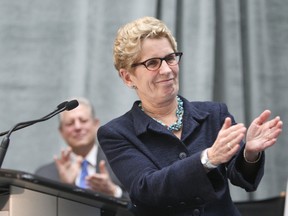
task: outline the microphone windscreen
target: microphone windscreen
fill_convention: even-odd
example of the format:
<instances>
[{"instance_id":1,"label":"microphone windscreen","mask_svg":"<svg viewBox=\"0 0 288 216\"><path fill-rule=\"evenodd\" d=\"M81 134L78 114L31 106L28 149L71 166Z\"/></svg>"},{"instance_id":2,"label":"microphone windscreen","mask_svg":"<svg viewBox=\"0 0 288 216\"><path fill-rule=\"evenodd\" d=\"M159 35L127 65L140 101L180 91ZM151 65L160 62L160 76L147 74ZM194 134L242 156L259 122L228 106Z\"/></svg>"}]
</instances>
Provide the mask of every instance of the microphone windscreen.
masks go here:
<instances>
[{"instance_id":1,"label":"microphone windscreen","mask_svg":"<svg viewBox=\"0 0 288 216\"><path fill-rule=\"evenodd\" d=\"M68 101L65 101L61 103L57 106L57 109L61 109L65 107L68 103Z\"/></svg>"},{"instance_id":2,"label":"microphone windscreen","mask_svg":"<svg viewBox=\"0 0 288 216\"><path fill-rule=\"evenodd\" d=\"M71 110L77 107L79 104L77 100L73 100L69 101L66 105L66 110L70 111Z\"/></svg>"}]
</instances>

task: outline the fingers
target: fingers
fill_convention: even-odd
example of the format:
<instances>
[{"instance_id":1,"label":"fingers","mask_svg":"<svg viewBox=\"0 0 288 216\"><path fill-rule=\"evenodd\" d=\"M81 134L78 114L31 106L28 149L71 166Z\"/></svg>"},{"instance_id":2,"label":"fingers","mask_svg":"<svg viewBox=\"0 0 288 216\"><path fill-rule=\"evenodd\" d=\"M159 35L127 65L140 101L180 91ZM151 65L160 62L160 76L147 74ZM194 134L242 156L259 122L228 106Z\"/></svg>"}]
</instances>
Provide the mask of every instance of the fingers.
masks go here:
<instances>
[{"instance_id":1,"label":"fingers","mask_svg":"<svg viewBox=\"0 0 288 216\"><path fill-rule=\"evenodd\" d=\"M228 142L226 145L227 148L230 153L233 153L234 156L234 152L236 152L237 151L240 144L239 142L231 143L233 142Z\"/></svg>"},{"instance_id":2,"label":"fingers","mask_svg":"<svg viewBox=\"0 0 288 216\"><path fill-rule=\"evenodd\" d=\"M99 163L99 172L102 174L108 174L107 167L106 169L106 164L104 160L101 160Z\"/></svg>"},{"instance_id":3,"label":"fingers","mask_svg":"<svg viewBox=\"0 0 288 216\"><path fill-rule=\"evenodd\" d=\"M240 146L240 143L243 138L240 138L244 136L242 136L241 136L237 137L238 138L232 140L224 145L226 149L226 152L230 154L229 155L233 156L238 150Z\"/></svg>"},{"instance_id":4,"label":"fingers","mask_svg":"<svg viewBox=\"0 0 288 216\"><path fill-rule=\"evenodd\" d=\"M280 117L276 117L272 120L266 123L269 125L269 128L267 128L263 136L262 141L263 139L263 144L259 147L261 151L263 151L267 148L275 144L278 138L282 131L283 122L280 119Z\"/></svg>"},{"instance_id":5,"label":"fingers","mask_svg":"<svg viewBox=\"0 0 288 216\"><path fill-rule=\"evenodd\" d=\"M260 116L255 119L249 127L246 138L246 147L245 147L247 154L259 153L260 152L275 144L278 138L282 131L283 122L281 120L279 116L277 116L274 118L270 120L268 120L271 114L270 110L266 110L260 114Z\"/></svg>"},{"instance_id":6,"label":"fingers","mask_svg":"<svg viewBox=\"0 0 288 216\"><path fill-rule=\"evenodd\" d=\"M276 117L268 122L269 125L270 133L276 133L276 134L282 131L283 122L281 120L279 116Z\"/></svg>"},{"instance_id":7,"label":"fingers","mask_svg":"<svg viewBox=\"0 0 288 216\"><path fill-rule=\"evenodd\" d=\"M70 160L70 156L72 151L71 148L67 147L69 148L63 149L62 150L61 149L60 156L54 155L54 157L53 157L55 162L60 162L58 163L63 162Z\"/></svg>"},{"instance_id":8,"label":"fingers","mask_svg":"<svg viewBox=\"0 0 288 216\"><path fill-rule=\"evenodd\" d=\"M266 110L264 111L256 118L253 120L255 121L251 122L259 126L264 125L262 124L267 123L268 127L271 128L275 127L277 125L281 127L282 127L282 121L281 121L279 116L277 116L273 119L269 121L268 120L271 115L271 111L270 110ZM280 125L277 124L280 123Z\"/></svg>"},{"instance_id":9,"label":"fingers","mask_svg":"<svg viewBox=\"0 0 288 216\"><path fill-rule=\"evenodd\" d=\"M99 173L94 173L93 175L89 176L88 175L88 179L89 179L96 182L101 182L105 180L105 179L109 179L110 177L109 173L106 167L106 162L103 160L102 159L99 163Z\"/></svg>"},{"instance_id":10,"label":"fingers","mask_svg":"<svg viewBox=\"0 0 288 216\"><path fill-rule=\"evenodd\" d=\"M113 184L113 183L110 178L110 176L107 170L106 165L104 160L101 160L99 163L99 173L95 173L92 175L86 177L87 183L91 189L95 191L102 192L109 194L113 194L114 189Z\"/></svg>"},{"instance_id":11,"label":"fingers","mask_svg":"<svg viewBox=\"0 0 288 216\"><path fill-rule=\"evenodd\" d=\"M240 146L241 141L244 139L245 135L246 129L243 124L237 124L239 125L235 125L234 130L227 135L228 136L224 138L224 142L227 147L232 154L233 152L233 155L237 152Z\"/></svg>"},{"instance_id":12,"label":"fingers","mask_svg":"<svg viewBox=\"0 0 288 216\"><path fill-rule=\"evenodd\" d=\"M239 143L242 141L245 135L246 130L247 130L244 124L240 123L239 124L233 125L226 129L225 130L221 129L221 131L220 131L217 139L222 143L226 145L228 144L226 143L231 143L230 145L232 144Z\"/></svg>"},{"instance_id":13,"label":"fingers","mask_svg":"<svg viewBox=\"0 0 288 216\"><path fill-rule=\"evenodd\" d=\"M66 160L70 159L70 154L71 156L72 151L71 147L67 147L67 148L61 150L60 157L62 160Z\"/></svg>"},{"instance_id":14,"label":"fingers","mask_svg":"<svg viewBox=\"0 0 288 216\"><path fill-rule=\"evenodd\" d=\"M220 130L224 130L230 127L232 123L232 122L231 118L227 117L227 119L226 117L222 126L222 129Z\"/></svg>"},{"instance_id":15,"label":"fingers","mask_svg":"<svg viewBox=\"0 0 288 216\"><path fill-rule=\"evenodd\" d=\"M225 136L227 136L232 133L237 133L242 131L244 127L244 124L240 123L233 125L232 126L232 122L231 118L226 118L224 122L220 131L220 133L221 133Z\"/></svg>"},{"instance_id":16,"label":"fingers","mask_svg":"<svg viewBox=\"0 0 288 216\"><path fill-rule=\"evenodd\" d=\"M232 122L231 118L226 118L224 122L220 131L219 132L216 140L208 152L209 158L213 164L219 164L224 163L230 160L237 152L239 150L241 141L243 140L246 132L246 127L241 123L233 125L232 126Z\"/></svg>"},{"instance_id":17,"label":"fingers","mask_svg":"<svg viewBox=\"0 0 288 216\"><path fill-rule=\"evenodd\" d=\"M266 110L264 111L255 119L254 119L253 123L258 124L256 125L261 125L268 120L271 114L271 111L270 110Z\"/></svg>"},{"instance_id":18,"label":"fingers","mask_svg":"<svg viewBox=\"0 0 288 216\"><path fill-rule=\"evenodd\" d=\"M225 151L233 154L232 155L232 156L236 153L240 146L240 144L243 139L245 135L245 128L242 128L238 130L231 133L226 137L223 140L223 146Z\"/></svg>"},{"instance_id":19,"label":"fingers","mask_svg":"<svg viewBox=\"0 0 288 216\"><path fill-rule=\"evenodd\" d=\"M283 122L280 119L280 117L277 117L275 118L269 122L268 121L269 125L269 129L267 129L267 134L268 134L267 136L268 140L275 138L277 138L280 134L282 131Z\"/></svg>"}]
</instances>

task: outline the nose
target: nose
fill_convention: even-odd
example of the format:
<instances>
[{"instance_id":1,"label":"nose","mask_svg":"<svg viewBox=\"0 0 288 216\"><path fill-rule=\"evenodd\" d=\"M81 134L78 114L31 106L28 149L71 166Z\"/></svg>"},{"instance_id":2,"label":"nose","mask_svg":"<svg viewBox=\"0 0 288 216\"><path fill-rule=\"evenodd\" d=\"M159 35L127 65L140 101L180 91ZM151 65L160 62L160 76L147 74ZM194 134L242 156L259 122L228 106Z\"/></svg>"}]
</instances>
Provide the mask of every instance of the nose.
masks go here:
<instances>
[{"instance_id":1,"label":"nose","mask_svg":"<svg viewBox=\"0 0 288 216\"><path fill-rule=\"evenodd\" d=\"M163 60L161 65L159 69L159 73L163 74L171 72L171 68L170 67L165 60Z\"/></svg>"},{"instance_id":2,"label":"nose","mask_svg":"<svg viewBox=\"0 0 288 216\"><path fill-rule=\"evenodd\" d=\"M77 120L75 120L74 125L75 128L77 129L81 128L82 124L81 121Z\"/></svg>"}]
</instances>

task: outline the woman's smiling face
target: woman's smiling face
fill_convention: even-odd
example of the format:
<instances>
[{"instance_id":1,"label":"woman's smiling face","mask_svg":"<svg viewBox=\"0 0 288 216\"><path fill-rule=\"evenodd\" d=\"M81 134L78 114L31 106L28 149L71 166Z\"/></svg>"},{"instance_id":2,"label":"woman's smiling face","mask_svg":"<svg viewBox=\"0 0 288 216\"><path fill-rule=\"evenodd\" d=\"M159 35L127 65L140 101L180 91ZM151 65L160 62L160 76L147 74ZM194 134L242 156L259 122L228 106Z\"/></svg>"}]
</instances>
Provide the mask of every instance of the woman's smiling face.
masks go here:
<instances>
[{"instance_id":1,"label":"woman's smiling face","mask_svg":"<svg viewBox=\"0 0 288 216\"><path fill-rule=\"evenodd\" d=\"M179 87L178 75L179 73L179 65L177 64L172 66L168 65L164 59L159 69L152 71L148 70L144 65L138 65L135 69L134 74L126 73L125 80L126 78L126 83L132 83L136 87L136 91L141 101L151 103L167 101L167 99L174 99L178 93ZM143 41L142 46L141 57L139 62L142 62L148 59L155 58L162 58L170 54L175 52L172 47L167 38L152 39L148 38Z\"/></svg>"}]
</instances>

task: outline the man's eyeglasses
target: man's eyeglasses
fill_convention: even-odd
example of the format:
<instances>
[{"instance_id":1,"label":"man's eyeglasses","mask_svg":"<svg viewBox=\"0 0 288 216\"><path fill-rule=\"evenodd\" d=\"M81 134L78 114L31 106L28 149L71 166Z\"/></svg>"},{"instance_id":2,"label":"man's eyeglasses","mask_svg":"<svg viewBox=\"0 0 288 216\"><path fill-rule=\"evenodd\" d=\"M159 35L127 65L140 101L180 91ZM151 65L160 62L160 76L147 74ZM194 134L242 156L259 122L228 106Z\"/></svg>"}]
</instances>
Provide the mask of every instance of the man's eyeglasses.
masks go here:
<instances>
[{"instance_id":1,"label":"man's eyeglasses","mask_svg":"<svg viewBox=\"0 0 288 216\"><path fill-rule=\"evenodd\" d=\"M151 58L142 62L138 63L133 63L131 67L136 67L140 65L144 65L147 69L147 70L154 71L160 68L162 64L162 62L164 59L169 66L173 66L177 65L180 61L183 54L182 52L177 52L169 54L162 58Z\"/></svg>"}]
</instances>

